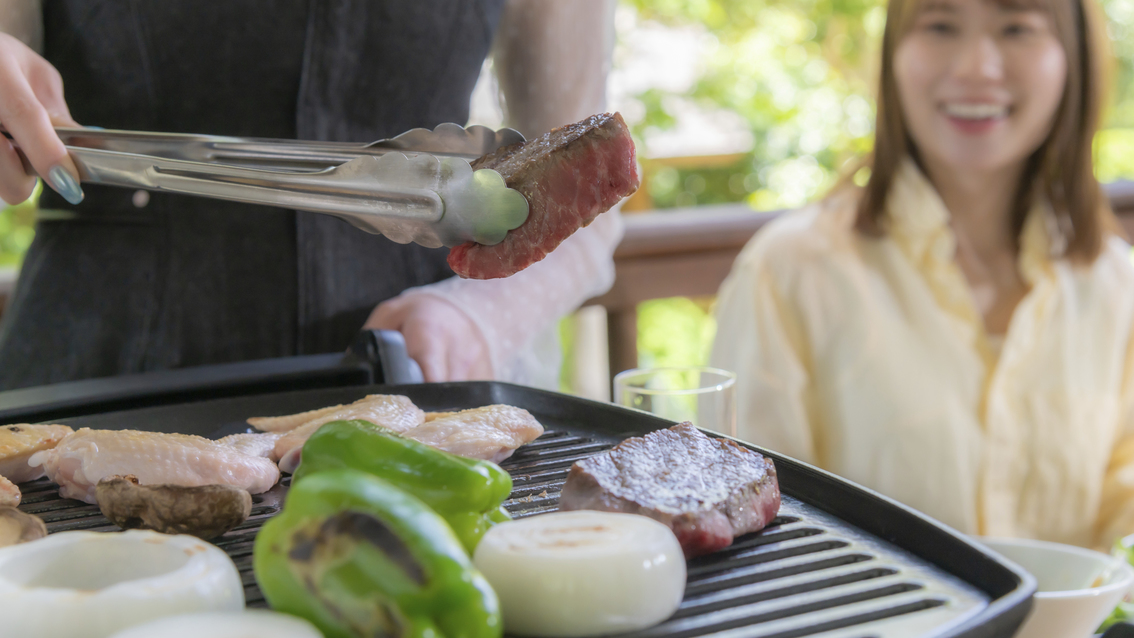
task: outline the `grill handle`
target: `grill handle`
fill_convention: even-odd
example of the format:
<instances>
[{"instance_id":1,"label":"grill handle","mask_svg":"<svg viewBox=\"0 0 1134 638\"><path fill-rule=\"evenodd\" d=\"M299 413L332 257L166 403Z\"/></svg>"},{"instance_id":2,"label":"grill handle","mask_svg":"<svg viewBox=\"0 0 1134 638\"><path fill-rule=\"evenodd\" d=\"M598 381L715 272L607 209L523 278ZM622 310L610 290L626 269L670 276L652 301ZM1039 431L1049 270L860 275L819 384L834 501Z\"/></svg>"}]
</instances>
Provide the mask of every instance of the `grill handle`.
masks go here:
<instances>
[{"instance_id":1,"label":"grill handle","mask_svg":"<svg viewBox=\"0 0 1134 638\"><path fill-rule=\"evenodd\" d=\"M185 368L62 383L0 392L0 424L52 421L79 416L220 398L312 389L380 384L421 383L421 368L408 356L402 335L395 331L367 331L361 332L345 355L336 353L300 356Z\"/></svg>"},{"instance_id":2,"label":"grill handle","mask_svg":"<svg viewBox=\"0 0 1134 638\"><path fill-rule=\"evenodd\" d=\"M360 333L349 351L362 360L378 362L381 374L380 382L391 385L424 383L423 373L418 363L409 356L403 335L399 332L391 330L367 330Z\"/></svg>"}]
</instances>

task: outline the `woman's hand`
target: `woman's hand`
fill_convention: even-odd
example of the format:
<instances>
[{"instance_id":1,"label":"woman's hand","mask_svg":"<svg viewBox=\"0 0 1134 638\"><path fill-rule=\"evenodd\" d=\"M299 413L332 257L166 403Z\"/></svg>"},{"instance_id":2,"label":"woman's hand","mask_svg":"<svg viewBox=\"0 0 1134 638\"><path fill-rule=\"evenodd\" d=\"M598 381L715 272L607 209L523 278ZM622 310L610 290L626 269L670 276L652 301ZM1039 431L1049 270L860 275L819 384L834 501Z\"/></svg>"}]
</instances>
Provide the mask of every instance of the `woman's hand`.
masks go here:
<instances>
[{"instance_id":1,"label":"woman's hand","mask_svg":"<svg viewBox=\"0 0 1134 638\"><path fill-rule=\"evenodd\" d=\"M63 85L60 75L54 67L16 38L0 32L0 123L14 139L36 173L45 178L45 182L71 203L78 203L83 197L78 178L78 172L62 142L53 130L53 126L78 126L71 117L63 95ZM0 198L11 205L21 202L31 196L36 178L28 174L11 140L0 136Z\"/></svg>"},{"instance_id":2,"label":"woman's hand","mask_svg":"<svg viewBox=\"0 0 1134 638\"><path fill-rule=\"evenodd\" d=\"M410 295L397 297L382 303L372 313L363 328L397 330L404 335L409 356L416 360L422 369L426 382L435 382L492 379L492 369L488 348L479 330L461 310L450 302L431 295Z\"/></svg>"}]
</instances>

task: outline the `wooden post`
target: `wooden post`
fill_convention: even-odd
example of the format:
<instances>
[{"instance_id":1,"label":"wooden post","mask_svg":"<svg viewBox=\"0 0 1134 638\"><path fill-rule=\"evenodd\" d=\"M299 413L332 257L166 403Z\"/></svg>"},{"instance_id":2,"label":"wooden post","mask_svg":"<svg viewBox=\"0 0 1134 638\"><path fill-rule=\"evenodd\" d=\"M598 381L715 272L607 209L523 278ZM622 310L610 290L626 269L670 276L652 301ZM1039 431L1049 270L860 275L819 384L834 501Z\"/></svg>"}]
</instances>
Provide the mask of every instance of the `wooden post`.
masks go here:
<instances>
[{"instance_id":1,"label":"wooden post","mask_svg":"<svg viewBox=\"0 0 1134 638\"><path fill-rule=\"evenodd\" d=\"M637 367L638 362L637 343L637 312L633 305L608 312L607 325L609 344L610 375L611 381L618 372Z\"/></svg>"}]
</instances>

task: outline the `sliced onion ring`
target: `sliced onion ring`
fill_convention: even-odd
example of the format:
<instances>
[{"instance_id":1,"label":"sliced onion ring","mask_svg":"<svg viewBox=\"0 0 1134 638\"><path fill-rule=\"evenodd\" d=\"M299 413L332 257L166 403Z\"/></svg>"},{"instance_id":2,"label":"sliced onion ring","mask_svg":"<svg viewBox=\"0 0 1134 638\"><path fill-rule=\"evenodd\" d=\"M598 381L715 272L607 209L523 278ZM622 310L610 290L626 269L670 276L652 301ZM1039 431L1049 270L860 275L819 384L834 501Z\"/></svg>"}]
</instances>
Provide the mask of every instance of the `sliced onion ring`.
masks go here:
<instances>
[{"instance_id":1,"label":"sliced onion ring","mask_svg":"<svg viewBox=\"0 0 1134 638\"><path fill-rule=\"evenodd\" d=\"M239 574L231 559L221 549L191 536L133 530L122 533L62 532L33 542L0 549L0 628L6 636L50 636L54 638L102 638L119 630L159 617L190 612L240 610L244 607L243 589Z\"/></svg>"},{"instance_id":2,"label":"sliced onion ring","mask_svg":"<svg viewBox=\"0 0 1134 638\"><path fill-rule=\"evenodd\" d=\"M474 562L500 598L506 632L512 634L543 637L587 636L632 631L652 626L668 618L682 602L686 577L686 565L682 549L670 528L645 516L584 510L540 515L496 525L488 531L476 548Z\"/></svg>"},{"instance_id":3,"label":"sliced onion ring","mask_svg":"<svg viewBox=\"0 0 1134 638\"><path fill-rule=\"evenodd\" d=\"M277 612L259 609L250 609L242 612L204 612L167 617L135 626L116 634L112 638L247 638L254 637L287 638L323 638L323 634L309 622L300 618Z\"/></svg>"}]
</instances>

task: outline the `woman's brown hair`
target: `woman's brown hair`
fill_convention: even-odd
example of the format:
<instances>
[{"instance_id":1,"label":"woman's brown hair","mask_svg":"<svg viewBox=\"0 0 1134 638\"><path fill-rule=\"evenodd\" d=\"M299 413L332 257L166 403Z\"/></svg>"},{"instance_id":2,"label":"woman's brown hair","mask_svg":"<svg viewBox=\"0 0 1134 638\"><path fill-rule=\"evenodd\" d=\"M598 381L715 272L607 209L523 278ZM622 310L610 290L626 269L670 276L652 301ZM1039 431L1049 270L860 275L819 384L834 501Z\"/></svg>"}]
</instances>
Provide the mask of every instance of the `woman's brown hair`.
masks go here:
<instances>
[{"instance_id":1,"label":"woman's brown hair","mask_svg":"<svg viewBox=\"0 0 1134 638\"><path fill-rule=\"evenodd\" d=\"M1049 136L1029 159L1020 183L1011 217L1014 236L1018 238L1034 197L1040 196L1049 202L1066 236L1064 256L1077 262L1090 263L1100 254L1105 236L1118 225L1093 173L1093 139L1099 125L1110 61L1108 43L1099 8L1094 0L1039 0L1047 5L1052 23L1066 53L1068 73L1062 99ZM866 164L871 172L858 204L856 227L865 234L880 235L885 231L885 203L895 175L905 157L917 158L916 150L903 117L893 69L894 52L913 22L920 0L890 0L882 46L882 55L874 151Z\"/></svg>"}]
</instances>

